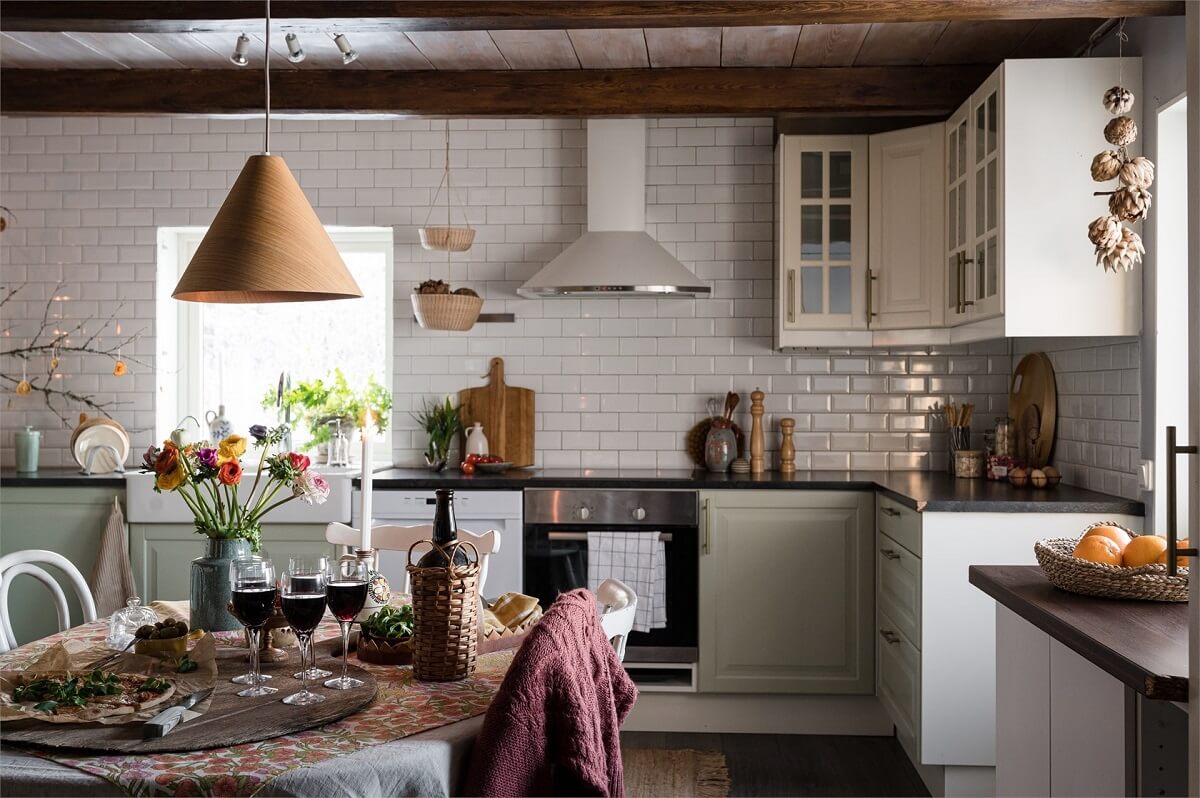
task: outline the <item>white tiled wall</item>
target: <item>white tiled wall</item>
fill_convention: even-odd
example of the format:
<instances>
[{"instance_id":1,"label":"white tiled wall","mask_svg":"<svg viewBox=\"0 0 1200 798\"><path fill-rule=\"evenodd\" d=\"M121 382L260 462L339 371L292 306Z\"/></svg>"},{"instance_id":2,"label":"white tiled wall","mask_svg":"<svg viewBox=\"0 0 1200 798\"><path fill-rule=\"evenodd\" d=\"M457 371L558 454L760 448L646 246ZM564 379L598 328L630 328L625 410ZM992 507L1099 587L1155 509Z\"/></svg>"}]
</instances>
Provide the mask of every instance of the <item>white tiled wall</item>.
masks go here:
<instances>
[{"instance_id":1,"label":"white tiled wall","mask_svg":"<svg viewBox=\"0 0 1200 798\"><path fill-rule=\"evenodd\" d=\"M408 414L422 399L477 384L490 356L504 356L509 383L536 389L539 464L552 467L682 467L685 432L705 413L706 399L737 389L745 407L755 386L767 391L768 450L775 451L778 416L796 417L799 468L943 468L944 441L927 411L938 400L977 401L982 427L1001 411L1011 360L1006 342L940 350L779 353L772 351L772 129L768 119L651 119L648 158L648 231L714 288L706 300L520 299L514 289L580 234L585 217L585 130L578 120L454 120L451 134L453 175L477 234L475 247L449 264L449 280L480 290L489 312L514 312L517 323L481 325L467 335L421 331L412 321L407 294L422 278L447 278L447 264L415 243L444 164L442 122L425 120L281 121L271 149L285 156L324 223L343 225L395 226L395 460L415 465L425 441ZM149 331L133 354L153 362L156 227L209 224L247 156L261 147L259 120L129 117L0 119L0 193L17 220L0 238L4 286L29 281L30 287L0 311L13 339L26 333L61 274L70 300L55 305L69 320L118 313L125 329ZM154 378L145 367L117 379L106 361L63 361L66 386L124 402L117 414L141 442L153 439ZM15 397L9 389L3 404L2 463L12 464L12 430L26 423L45 429L43 464L67 463L69 431L33 397ZM20 369L10 359L1 364L6 375Z\"/></svg>"},{"instance_id":2,"label":"white tiled wall","mask_svg":"<svg viewBox=\"0 0 1200 798\"><path fill-rule=\"evenodd\" d=\"M1057 435L1053 462L1062 471L1065 482L1130 498L1139 498L1136 473L1140 457L1140 343L1138 339L1057 338L1053 339L1020 339L1016 342L1013 359L1015 365L1024 353L1041 350L1048 354L1055 369L1057 393Z\"/></svg>"}]
</instances>

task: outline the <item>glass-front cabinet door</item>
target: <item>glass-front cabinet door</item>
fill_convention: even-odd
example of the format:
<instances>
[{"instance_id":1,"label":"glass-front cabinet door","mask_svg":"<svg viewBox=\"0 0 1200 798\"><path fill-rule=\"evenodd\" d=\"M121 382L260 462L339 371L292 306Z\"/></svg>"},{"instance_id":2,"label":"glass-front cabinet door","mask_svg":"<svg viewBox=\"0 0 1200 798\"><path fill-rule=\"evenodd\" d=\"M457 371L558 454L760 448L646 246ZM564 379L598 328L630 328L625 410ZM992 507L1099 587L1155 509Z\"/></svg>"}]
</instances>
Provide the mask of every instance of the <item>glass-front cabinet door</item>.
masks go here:
<instances>
[{"instance_id":1,"label":"glass-front cabinet door","mask_svg":"<svg viewBox=\"0 0 1200 798\"><path fill-rule=\"evenodd\" d=\"M781 322L784 330L865 330L867 326L866 292L868 240L867 235L867 165L868 139L864 136L785 136L781 139L779 213Z\"/></svg>"},{"instance_id":2,"label":"glass-front cabinet door","mask_svg":"<svg viewBox=\"0 0 1200 798\"><path fill-rule=\"evenodd\" d=\"M998 315L1003 311L1002 294L1002 189L1001 184L1003 143L1000 139L1002 130L1001 71L997 70L971 97L969 157L974 186L973 229L969 254L967 293L971 302L970 315L977 319Z\"/></svg>"},{"instance_id":3,"label":"glass-front cabinet door","mask_svg":"<svg viewBox=\"0 0 1200 798\"><path fill-rule=\"evenodd\" d=\"M968 221L971 217L968 205L972 198L968 157L968 121L971 103L970 99L946 122L946 159L947 175L946 213L947 217L946 236L947 267L946 318L951 325L966 321L971 299L966 290L966 271L971 264L968 246Z\"/></svg>"}]
</instances>

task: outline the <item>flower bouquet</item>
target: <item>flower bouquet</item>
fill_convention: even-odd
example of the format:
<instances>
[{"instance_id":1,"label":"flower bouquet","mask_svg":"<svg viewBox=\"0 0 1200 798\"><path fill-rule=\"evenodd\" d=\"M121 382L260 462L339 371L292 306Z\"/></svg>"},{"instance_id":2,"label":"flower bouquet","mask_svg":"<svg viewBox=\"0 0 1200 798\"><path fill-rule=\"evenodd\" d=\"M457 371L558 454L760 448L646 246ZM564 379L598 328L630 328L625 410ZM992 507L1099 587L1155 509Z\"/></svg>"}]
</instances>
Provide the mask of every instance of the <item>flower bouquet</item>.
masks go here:
<instances>
[{"instance_id":1,"label":"flower bouquet","mask_svg":"<svg viewBox=\"0 0 1200 798\"><path fill-rule=\"evenodd\" d=\"M191 561L191 625L213 631L239 629L241 624L226 610L230 599L229 564L232 560L250 556L261 549L261 523L265 514L297 498L310 505L324 503L331 490L325 478L310 467L310 458L297 452L269 453L288 433L286 424L271 429L259 424L249 429L254 448L261 449L257 470L251 482L244 473L242 458L249 446L246 438L233 434L212 445L204 443L180 447L168 439L161 447L151 446L143 456L142 472L154 475L154 491L178 493L194 517L195 531L208 537L207 555Z\"/></svg>"}]
</instances>

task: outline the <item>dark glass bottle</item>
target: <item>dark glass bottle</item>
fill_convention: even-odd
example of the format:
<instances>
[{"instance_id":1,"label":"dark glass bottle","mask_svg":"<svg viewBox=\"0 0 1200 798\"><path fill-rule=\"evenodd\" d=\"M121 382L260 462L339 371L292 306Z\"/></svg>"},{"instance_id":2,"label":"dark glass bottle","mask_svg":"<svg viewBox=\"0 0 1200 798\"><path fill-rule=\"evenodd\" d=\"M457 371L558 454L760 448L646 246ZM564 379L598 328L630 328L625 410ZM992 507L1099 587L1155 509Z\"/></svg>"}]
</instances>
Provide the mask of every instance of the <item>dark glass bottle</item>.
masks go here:
<instances>
[{"instance_id":1,"label":"dark glass bottle","mask_svg":"<svg viewBox=\"0 0 1200 798\"><path fill-rule=\"evenodd\" d=\"M457 539L457 529L453 506L453 490L449 489L436 489L436 504L432 540L447 550L453 547ZM447 567L447 557L439 550L434 548L422 556L417 564L420 568ZM466 551L460 547L454 554L454 564L460 566L469 564L470 560Z\"/></svg>"}]
</instances>

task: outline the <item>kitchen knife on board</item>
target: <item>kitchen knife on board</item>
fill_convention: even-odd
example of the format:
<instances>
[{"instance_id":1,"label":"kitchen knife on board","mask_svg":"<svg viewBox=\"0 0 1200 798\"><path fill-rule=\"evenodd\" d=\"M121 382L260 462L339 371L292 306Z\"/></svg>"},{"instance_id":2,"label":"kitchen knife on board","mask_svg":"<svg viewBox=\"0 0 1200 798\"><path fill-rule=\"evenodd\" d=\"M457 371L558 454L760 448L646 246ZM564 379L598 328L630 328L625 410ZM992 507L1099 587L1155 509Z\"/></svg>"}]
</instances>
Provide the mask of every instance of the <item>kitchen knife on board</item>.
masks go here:
<instances>
[{"instance_id":1,"label":"kitchen knife on board","mask_svg":"<svg viewBox=\"0 0 1200 798\"><path fill-rule=\"evenodd\" d=\"M143 738L156 738L164 736L174 729L183 719L184 712L205 699L214 691L211 687L187 695L181 701L148 720L143 725Z\"/></svg>"}]
</instances>

